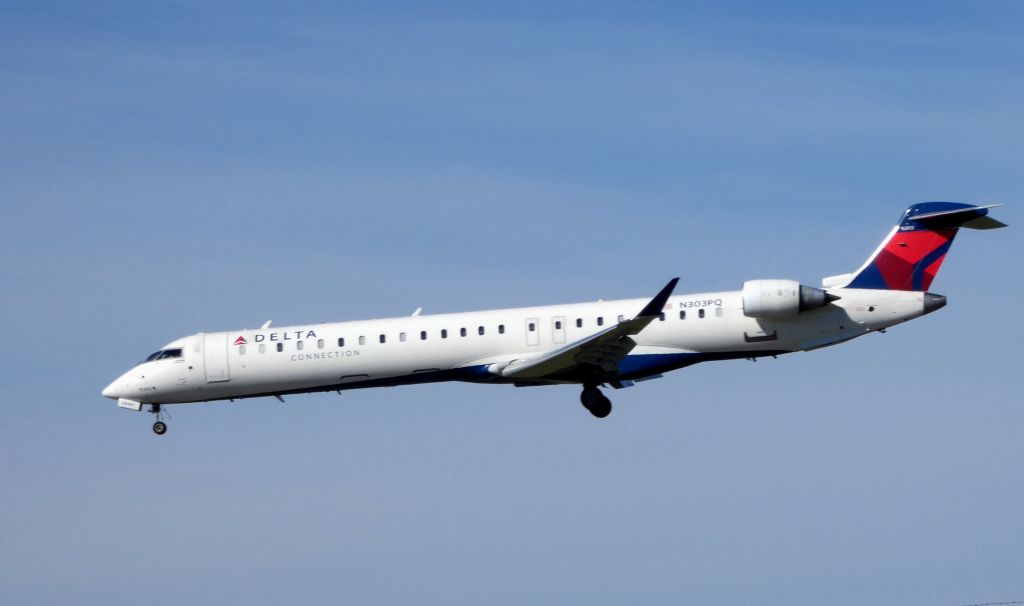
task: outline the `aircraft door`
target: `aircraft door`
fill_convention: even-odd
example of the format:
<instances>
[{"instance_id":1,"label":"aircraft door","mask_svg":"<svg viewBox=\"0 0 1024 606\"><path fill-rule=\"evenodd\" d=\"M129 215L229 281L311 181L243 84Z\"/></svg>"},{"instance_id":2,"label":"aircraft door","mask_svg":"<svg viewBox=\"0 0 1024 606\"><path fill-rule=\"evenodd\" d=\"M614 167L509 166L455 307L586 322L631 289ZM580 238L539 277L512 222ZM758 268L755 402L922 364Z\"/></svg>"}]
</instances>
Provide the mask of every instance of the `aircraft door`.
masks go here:
<instances>
[{"instance_id":1,"label":"aircraft door","mask_svg":"<svg viewBox=\"0 0 1024 606\"><path fill-rule=\"evenodd\" d=\"M553 343L558 344L566 343L566 335L564 317L560 316L552 317L552 335Z\"/></svg>"},{"instance_id":2,"label":"aircraft door","mask_svg":"<svg viewBox=\"0 0 1024 606\"><path fill-rule=\"evenodd\" d=\"M207 383L230 381L230 376L228 362L228 333L204 334L204 361L205 375Z\"/></svg>"},{"instance_id":3,"label":"aircraft door","mask_svg":"<svg viewBox=\"0 0 1024 606\"><path fill-rule=\"evenodd\" d=\"M540 344L539 331L539 323L537 318L530 318L525 321L526 335L526 344L529 346L536 346Z\"/></svg>"}]
</instances>

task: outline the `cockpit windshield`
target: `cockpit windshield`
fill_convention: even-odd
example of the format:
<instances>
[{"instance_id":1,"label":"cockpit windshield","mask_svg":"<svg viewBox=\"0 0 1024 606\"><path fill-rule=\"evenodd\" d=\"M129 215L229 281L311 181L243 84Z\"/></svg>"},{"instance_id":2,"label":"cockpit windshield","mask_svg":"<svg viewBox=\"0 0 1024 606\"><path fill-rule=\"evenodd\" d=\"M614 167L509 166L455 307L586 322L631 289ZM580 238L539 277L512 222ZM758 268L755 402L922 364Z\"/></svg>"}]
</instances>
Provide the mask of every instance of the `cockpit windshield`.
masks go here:
<instances>
[{"instance_id":1,"label":"cockpit windshield","mask_svg":"<svg viewBox=\"0 0 1024 606\"><path fill-rule=\"evenodd\" d=\"M170 349L160 350L147 357L142 363L158 360L173 358L182 358L182 348L174 348Z\"/></svg>"}]
</instances>

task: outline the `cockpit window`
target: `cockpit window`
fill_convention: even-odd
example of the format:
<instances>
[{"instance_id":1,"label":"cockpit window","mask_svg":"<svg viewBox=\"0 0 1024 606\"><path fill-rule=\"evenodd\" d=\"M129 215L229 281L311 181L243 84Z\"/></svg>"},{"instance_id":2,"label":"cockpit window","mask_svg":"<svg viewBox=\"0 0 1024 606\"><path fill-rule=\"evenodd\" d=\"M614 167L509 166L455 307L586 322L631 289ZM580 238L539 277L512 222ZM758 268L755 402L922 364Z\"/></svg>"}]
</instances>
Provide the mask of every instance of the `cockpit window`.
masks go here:
<instances>
[{"instance_id":1,"label":"cockpit window","mask_svg":"<svg viewBox=\"0 0 1024 606\"><path fill-rule=\"evenodd\" d=\"M143 362L173 358L182 358L182 348L174 348L172 349L160 350L147 357Z\"/></svg>"}]
</instances>

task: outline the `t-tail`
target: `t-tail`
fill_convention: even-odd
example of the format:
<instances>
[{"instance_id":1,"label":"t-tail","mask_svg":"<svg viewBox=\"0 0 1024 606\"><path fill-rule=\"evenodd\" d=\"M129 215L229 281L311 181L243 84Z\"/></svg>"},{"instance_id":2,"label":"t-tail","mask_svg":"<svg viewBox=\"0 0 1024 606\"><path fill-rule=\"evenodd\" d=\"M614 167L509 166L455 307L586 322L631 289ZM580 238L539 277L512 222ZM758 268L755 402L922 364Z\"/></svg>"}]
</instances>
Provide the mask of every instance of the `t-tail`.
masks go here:
<instances>
[{"instance_id":1,"label":"t-tail","mask_svg":"<svg viewBox=\"0 0 1024 606\"><path fill-rule=\"evenodd\" d=\"M826 288L833 287L914 291L927 291L939 269L957 233L959 228L990 229L1005 227L1003 223L988 216L989 209L1000 205L979 206L954 202L925 202L911 205L903 214L899 222L863 266L854 273L826 278L823 283Z\"/></svg>"}]
</instances>

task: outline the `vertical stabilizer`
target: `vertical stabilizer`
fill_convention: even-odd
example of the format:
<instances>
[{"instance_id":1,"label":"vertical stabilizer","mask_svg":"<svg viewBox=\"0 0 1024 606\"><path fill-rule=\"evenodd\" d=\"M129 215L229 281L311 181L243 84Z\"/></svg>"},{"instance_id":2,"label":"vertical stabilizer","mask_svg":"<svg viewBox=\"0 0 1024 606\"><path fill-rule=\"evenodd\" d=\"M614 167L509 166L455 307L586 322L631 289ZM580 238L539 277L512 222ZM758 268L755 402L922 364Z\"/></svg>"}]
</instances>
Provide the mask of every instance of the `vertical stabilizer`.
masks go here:
<instances>
[{"instance_id":1,"label":"vertical stabilizer","mask_svg":"<svg viewBox=\"0 0 1024 606\"><path fill-rule=\"evenodd\" d=\"M899 222L872 255L859 270L850 275L849 281L841 286L848 288L924 291L928 290L960 228L991 229L1006 225L987 216L988 209L999 205L979 206L954 202L924 202L910 206L903 214Z\"/></svg>"}]
</instances>

